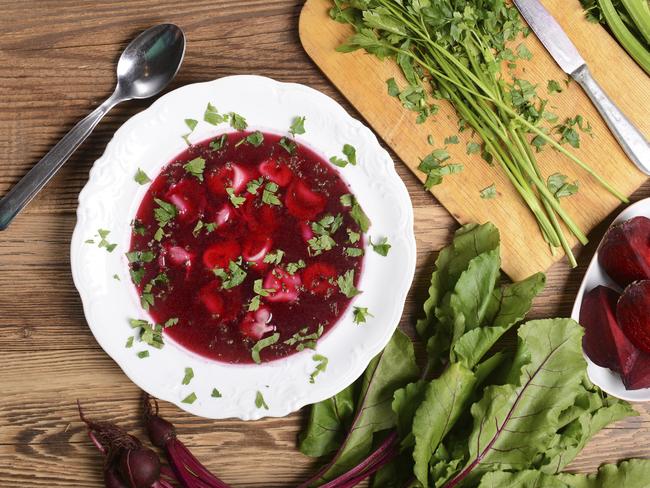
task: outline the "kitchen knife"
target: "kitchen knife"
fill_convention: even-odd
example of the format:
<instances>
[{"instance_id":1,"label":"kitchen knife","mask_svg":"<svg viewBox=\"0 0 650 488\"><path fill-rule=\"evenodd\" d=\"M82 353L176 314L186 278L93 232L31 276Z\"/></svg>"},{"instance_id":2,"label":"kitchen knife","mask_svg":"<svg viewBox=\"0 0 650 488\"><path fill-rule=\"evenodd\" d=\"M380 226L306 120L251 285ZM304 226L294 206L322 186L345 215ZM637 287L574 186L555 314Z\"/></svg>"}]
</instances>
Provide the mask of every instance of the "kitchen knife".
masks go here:
<instances>
[{"instance_id":1,"label":"kitchen knife","mask_svg":"<svg viewBox=\"0 0 650 488\"><path fill-rule=\"evenodd\" d=\"M534 32L562 70L576 80L587 94L602 116L615 137L625 152L641 171L650 175L650 146L642 134L618 108L593 78L586 63L561 27L539 0L514 0L514 3L530 27Z\"/></svg>"}]
</instances>

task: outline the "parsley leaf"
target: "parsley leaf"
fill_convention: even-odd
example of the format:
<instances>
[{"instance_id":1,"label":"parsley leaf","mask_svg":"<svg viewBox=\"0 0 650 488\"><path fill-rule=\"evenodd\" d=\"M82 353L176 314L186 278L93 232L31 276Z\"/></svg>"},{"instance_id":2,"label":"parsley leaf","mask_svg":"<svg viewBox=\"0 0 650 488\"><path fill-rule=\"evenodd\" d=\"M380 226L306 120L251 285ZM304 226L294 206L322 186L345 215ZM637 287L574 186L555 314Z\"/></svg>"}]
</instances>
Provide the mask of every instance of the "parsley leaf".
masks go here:
<instances>
[{"instance_id":1,"label":"parsley leaf","mask_svg":"<svg viewBox=\"0 0 650 488\"><path fill-rule=\"evenodd\" d=\"M557 198L567 197L578 193L579 189L579 185L577 181L573 183L567 183L568 176L558 173L554 173L548 177L547 186L551 192Z\"/></svg>"},{"instance_id":2,"label":"parsley leaf","mask_svg":"<svg viewBox=\"0 0 650 488\"><path fill-rule=\"evenodd\" d=\"M483 199L492 199L497 197L497 192L495 184L494 183L489 186L485 188L480 191L480 197Z\"/></svg>"},{"instance_id":3,"label":"parsley leaf","mask_svg":"<svg viewBox=\"0 0 650 488\"><path fill-rule=\"evenodd\" d=\"M235 208L238 208L245 203L246 199L247 198L240 196L235 195L235 191L232 187L228 187L227 189L226 187L226 193L228 194L230 201Z\"/></svg>"},{"instance_id":4,"label":"parsley leaf","mask_svg":"<svg viewBox=\"0 0 650 488\"><path fill-rule=\"evenodd\" d=\"M194 373L192 368L190 367L186 367L185 370L185 374L182 381L182 385L189 385L194 376Z\"/></svg>"},{"instance_id":5,"label":"parsley leaf","mask_svg":"<svg viewBox=\"0 0 650 488\"><path fill-rule=\"evenodd\" d=\"M290 154L293 155L295 152L297 147L295 143L289 139L282 137L279 142L279 145L284 149Z\"/></svg>"},{"instance_id":6,"label":"parsley leaf","mask_svg":"<svg viewBox=\"0 0 650 488\"><path fill-rule=\"evenodd\" d=\"M386 81L387 87L387 89L389 96L395 97L399 96L400 91L398 86L394 78L391 78Z\"/></svg>"},{"instance_id":7,"label":"parsley leaf","mask_svg":"<svg viewBox=\"0 0 650 488\"><path fill-rule=\"evenodd\" d=\"M260 177L260 178L253 180L249 181L247 184L247 190L250 194L257 195L259 188L263 185L264 181L264 177Z\"/></svg>"},{"instance_id":8,"label":"parsley leaf","mask_svg":"<svg viewBox=\"0 0 650 488\"><path fill-rule=\"evenodd\" d=\"M151 182L151 180L148 176L142 169L138 168L134 177L134 181L141 185L144 185L150 182Z\"/></svg>"},{"instance_id":9,"label":"parsley leaf","mask_svg":"<svg viewBox=\"0 0 650 488\"><path fill-rule=\"evenodd\" d=\"M285 254L283 250L277 249L277 250L273 252L269 252L264 258L263 261L264 263L277 264L275 265L280 264Z\"/></svg>"},{"instance_id":10,"label":"parsley leaf","mask_svg":"<svg viewBox=\"0 0 650 488\"><path fill-rule=\"evenodd\" d=\"M449 136L444 139L444 144L446 145L453 144L451 145L459 144L459 140L458 136L454 135L453 136Z\"/></svg>"},{"instance_id":11,"label":"parsley leaf","mask_svg":"<svg viewBox=\"0 0 650 488\"><path fill-rule=\"evenodd\" d=\"M291 338L284 341L285 346L286 345L292 346L296 345L296 351L300 352L306 348L312 349L316 349L316 341L322 336L324 329L323 324L319 324L316 332L308 333L308 328L303 328L298 332L294 334Z\"/></svg>"},{"instance_id":12,"label":"parsley leaf","mask_svg":"<svg viewBox=\"0 0 650 488\"><path fill-rule=\"evenodd\" d=\"M145 350L141 351L140 350L137 354L137 357L141 359L149 357L150 354L149 351Z\"/></svg>"},{"instance_id":13,"label":"parsley leaf","mask_svg":"<svg viewBox=\"0 0 650 488\"><path fill-rule=\"evenodd\" d=\"M375 252L380 255L386 257L391 247L386 236L385 238L380 239L378 243L373 243L371 238L369 238L369 242Z\"/></svg>"},{"instance_id":14,"label":"parsley leaf","mask_svg":"<svg viewBox=\"0 0 650 488\"><path fill-rule=\"evenodd\" d=\"M169 223L176 217L177 213L176 207L172 204L164 201L158 198L154 198L154 201L158 204L158 208L154 209L154 216L160 227L165 227Z\"/></svg>"},{"instance_id":15,"label":"parsley leaf","mask_svg":"<svg viewBox=\"0 0 650 488\"><path fill-rule=\"evenodd\" d=\"M185 119L184 121L188 128L192 131L195 129L198 123L198 121L194 119Z\"/></svg>"},{"instance_id":16,"label":"parsley leaf","mask_svg":"<svg viewBox=\"0 0 650 488\"><path fill-rule=\"evenodd\" d=\"M470 141L467 145L466 152L468 155L471 154L475 154L480 152L481 150L481 146L478 142Z\"/></svg>"},{"instance_id":17,"label":"parsley leaf","mask_svg":"<svg viewBox=\"0 0 650 488\"><path fill-rule=\"evenodd\" d=\"M367 307L363 307L353 306L353 323L358 324L366 323L368 317L375 317L369 312Z\"/></svg>"},{"instance_id":18,"label":"parsley leaf","mask_svg":"<svg viewBox=\"0 0 650 488\"><path fill-rule=\"evenodd\" d=\"M294 118L289 130L290 134L295 137L295 135L304 134L305 130L304 125L306 117L302 116L303 117L298 117Z\"/></svg>"},{"instance_id":19,"label":"parsley leaf","mask_svg":"<svg viewBox=\"0 0 650 488\"><path fill-rule=\"evenodd\" d=\"M346 230L348 234L349 241L352 245L353 244L359 241L361 236L359 233L355 232L350 229L346 229Z\"/></svg>"},{"instance_id":20,"label":"parsley leaf","mask_svg":"<svg viewBox=\"0 0 650 488\"><path fill-rule=\"evenodd\" d=\"M310 375L310 383L315 383L315 379L318 374L325 372L328 364L328 358L320 354L316 354L311 358L318 363L317 364L314 371Z\"/></svg>"},{"instance_id":21,"label":"parsley leaf","mask_svg":"<svg viewBox=\"0 0 650 488\"><path fill-rule=\"evenodd\" d=\"M285 266L286 270L290 275L294 275L299 269L302 269L306 267L306 264L302 259L296 262L289 263Z\"/></svg>"},{"instance_id":22,"label":"parsley leaf","mask_svg":"<svg viewBox=\"0 0 650 488\"><path fill-rule=\"evenodd\" d=\"M198 157L193 159L182 167L189 173L194 176L202 182L204 177L203 178L203 174L205 167L205 163L206 163L205 159L201 157Z\"/></svg>"},{"instance_id":23,"label":"parsley leaf","mask_svg":"<svg viewBox=\"0 0 650 488\"><path fill-rule=\"evenodd\" d=\"M427 176L424 186L426 190L430 190L434 186L442 183L443 176L458 173L462 171L463 167L461 164L442 164L450 158L448 151L443 148L436 149L422 159L417 169L424 172Z\"/></svg>"},{"instance_id":24,"label":"parsley leaf","mask_svg":"<svg viewBox=\"0 0 650 488\"><path fill-rule=\"evenodd\" d=\"M187 404L193 404L197 399L196 393L192 392L184 398L181 402Z\"/></svg>"},{"instance_id":25,"label":"parsley leaf","mask_svg":"<svg viewBox=\"0 0 650 488\"><path fill-rule=\"evenodd\" d=\"M227 115L223 115L218 112L217 108L210 103L208 103L204 113L204 121L212 125L217 125L224 122L227 118Z\"/></svg>"},{"instance_id":26,"label":"parsley leaf","mask_svg":"<svg viewBox=\"0 0 650 488\"><path fill-rule=\"evenodd\" d=\"M366 232L370 229L371 222L356 199L354 198L351 210L350 211L350 215L360 228L362 232Z\"/></svg>"},{"instance_id":27,"label":"parsley leaf","mask_svg":"<svg viewBox=\"0 0 650 488\"><path fill-rule=\"evenodd\" d=\"M209 146L211 150L216 151L221 150L226 145L227 141L227 135L223 134L221 137L210 142Z\"/></svg>"},{"instance_id":28,"label":"parsley leaf","mask_svg":"<svg viewBox=\"0 0 650 488\"><path fill-rule=\"evenodd\" d=\"M342 151L346 158L346 159L339 158L338 156L332 156L329 160L331 163L339 167L346 167L348 164L355 165L357 164L356 155L356 150L353 145L348 144L344 144Z\"/></svg>"},{"instance_id":29,"label":"parsley leaf","mask_svg":"<svg viewBox=\"0 0 650 488\"><path fill-rule=\"evenodd\" d=\"M518 57L525 60L531 60L533 56L532 54L525 44L521 43L523 44L519 44L516 50L517 54Z\"/></svg>"},{"instance_id":30,"label":"parsley leaf","mask_svg":"<svg viewBox=\"0 0 650 488\"><path fill-rule=\"evenodd\" d=\"M347 247L345 250L347 256L352 257L359 257L363 255L364 254L364 250L360 248L356 247Z\"/></svg>"},{"instance_id":31,"label":"parsley leaf","mask_svg":"<svg viewBox=\"0 0 650 488\"><path fill-rule=\"evenodd\" d=\"M547 90L548 94L559 93L561 93L563 90L561 86L556 80L550 79L547 83Z\"/></svg>"},{"instance_id":32,"label":"parsley leaf","mask_svg":"<svg viewBox=\"0 0 650 488\"><path fill-rule=\"evenodd\" d=\"M337 283L341 292L348 298L352 298L357 295L361 293L354 285L354 270L347 270L344 275L338 277Z\"/></svg>"},{"instance_id":33,"label":"parsley leaf","mask_svg":"<svg viewBox=\"0 0 650 488\"><path fill-rule=\"evenodd\" d=\"M213 389L211 395L212 398L221 398L222 396L218 389L214 388Z\"/></svg>"},{"instance_id":34,"label":"parsley leaf","mask_svg":"<svg viewBox=\"0 0 650 488\"><path fill-rule=\"evenodd\" d=\"M229 115L230 123L231 127L236 130L241 131L245 130L248 126L246 119L242 116L231 111L228 115Z\"/></svg>"},{"instance_id":35,"label":"parsley leaf","mask_svg":"<svg viewBox=\"0 0 650 488\"><path fill-rule=\"evenodd\" d=\"M214 268L213 273L222 280L222 289L230 289L235 287L241 285L247 276L247 272L243 270L239 264L234 261L230 261L228 268L228 272L221 268Z\"/></svg>"},{"instance_id":36,"label":"parsley leaf","mask_svg":"<svg viewBox=\"0 0 650 488\"><path fill-rule=\"evenodd\" d=\"M322 234L324 235L315 236L308 240L308 244L309 246L308 250L311 256L316 256L322 254L323 251L328 251L332 249L336 246L336 241L328 234Z\"/></svg>"},{"instance_id":37,"label":"parsley leaf","mask_svg":"<svg viewBox=\"0 0 650 488\"><path fill-rule=\"evenodd\" d=\"M281 206L282 204L278 197L276 193L279 187L276 183L270 181L265 185L262 197L262 201L267 204L272 205Z\"/></svg>"},{"instance_id":38,"label":"parsley leaf","mask_svg":"<svg viewBox=\"0 0 650 488\"><path fill-rule=\"evenodd\" d=\"M263 408L267 410L269 409L268 405L267 405L261 392L257 390L256 395L255 402L255 406L258 408Z\"/></svg>"},{"instance_id":39,"label":"parsley leaf","mask_svg":"<svg viewBox=\"0 0 650 488\"><path fill-rule=\"evenodd\" d=\"M133 251L125 253L129 263L148 263L154 260L155 256L154 252L150 251Z\"/></svg>"},{"instance_id":40,"label":"parsley leaf","mask_svg":"<svg viewBox=\"0 0 650 488\"><path fill-rule=\"evenodd\" d=\"M117 243L110 243L107 239L108 235L111 234L109 230L102 229L98 229L98 234L100 238L98 245L99 248L105 248L107 252L112 253L117 246ZM88 240L87 243L95 243L91 240Z\"/></svg>"},{"instance_id":41,"label":"parsley leaf","mask_svg":"<svg viewBox=\"0 0 650 488\"><path fill-rule=\"evenodd\" d=\"M255 363L260 364L261 362L260 354L261 350L274 344L278 342L280 335L278 331L270 336L262 339L257 342L253 347L251 351L251 357Z\"/></svg>"},{"instance_id":42,"label":"parsley leaf","mask_svg":"<svg viewBox=\"0 0 650 488\"><path fill-rule=\"evenodd\" d=\"M127 340L125 346L125 348L132 348L134 340L134 336L129 336Z\"/></svg>"},{"instance_id":43,"label":"parsley leaf","mask_svg":"<svg viewBox=\"0 0 650 488\"><path fill-rule=\"evenodd\" d=\"M255 147L258 147L263 143L264 139L263 133L259 131L255 131L246 137L246 141Z\"/></svg>"}]
</instances>

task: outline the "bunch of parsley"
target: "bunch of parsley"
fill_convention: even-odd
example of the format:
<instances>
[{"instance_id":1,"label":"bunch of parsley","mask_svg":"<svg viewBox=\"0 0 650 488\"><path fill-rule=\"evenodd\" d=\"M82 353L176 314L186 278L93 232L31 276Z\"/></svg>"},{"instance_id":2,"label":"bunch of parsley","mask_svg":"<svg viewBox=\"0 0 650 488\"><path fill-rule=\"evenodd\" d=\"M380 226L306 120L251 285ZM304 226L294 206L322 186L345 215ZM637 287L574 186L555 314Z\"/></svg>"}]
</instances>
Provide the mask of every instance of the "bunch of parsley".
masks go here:
<instances>
[{"instance_id":1,"label":"bunch of parsley","mask_svg":"<svg viewBox=\"0 0 650 488\"><path fill-rule=\"evenodd\" d=\"M490 224L465 226L458 231L452 244L439 254L424 310L424 318L417 322L418 335L427 344L425 365L418 364L411 340L398 330L382 354L373 360L360 380L335 396L313 406L307 428L301 436L300 450L309 456L322 456L335 452L323 469L300 487L347 488L374 474L372 488L425 487L496 487L523 488L534 486L555 487L644 487L650 471L650 461L637 460L602 467L597 474L587 476L561 473L594 434L613 421L636 414L628 403L607 397L588 380L582 349L582 327L570 319L531 320L518 328L518 345L514 352L496 342L525 317L535 296L544 287L545 275L537 274L520 282L500 286L500 241L498 231Z\"/></svg>"},{"instance_id":2,"label":"bunch of parsley","mask_svg":"<svg viewBox=\"0 0 650 488\"><path fill-rule=\"evenodd\" d=\"M546 100L542 100L531 83L517 78L510 81L502 74L502 65L513 68L518 58L529 59L533 56L523 43L513 51L508 44L522 34L527 34L515 9L502 0L335 0L330 15L335 21L352 24L357 32L338 48L342 53L362 49L382 59L391 58L399 65L408 85L401 89L394 80L388 80L388 93L399 97L404 105L418 113L417 122L421 123L436 112L435 104L430 103L431 98L449 100L459 116L462 128L470 127L482 140L481 153L488 162L500 166L537 221L545 239L553 249L562 246L572 266L576 265L563 225L583 244L587 242L586 236L560 204L560 200L550 189L538 165L531 145L538 149L543 145L549 145L577 164L620 200L626 202L627 198L612 187L586 164L564 146L563 141L576 146L576 137L558 141L544 124L558 118L545 110ZM443 175L459 172L461 165L443 164L448 157L439 154L423 159L420 169L427 174L427 186L440 183ZM470 152L478 152L475 144Z\"/></svg>"}]
</instances>

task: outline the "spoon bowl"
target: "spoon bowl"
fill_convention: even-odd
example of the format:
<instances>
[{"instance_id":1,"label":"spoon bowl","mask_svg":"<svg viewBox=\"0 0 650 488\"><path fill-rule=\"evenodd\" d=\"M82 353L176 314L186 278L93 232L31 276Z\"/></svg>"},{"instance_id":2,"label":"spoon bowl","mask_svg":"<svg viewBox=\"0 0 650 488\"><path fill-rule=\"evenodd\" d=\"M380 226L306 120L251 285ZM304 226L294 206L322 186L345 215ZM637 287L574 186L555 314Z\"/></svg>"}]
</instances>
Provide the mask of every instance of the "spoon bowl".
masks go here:
<instances>
[{"instance_id":1,"label":"spoon bowl","mask_svg":"<svg viewBox=\"0 0 650 488\"><path fill-rule=\"evenodd\" d=\"M177 26L173 24L160 24L144 31L129 43L120 57L117 67L117 75L118 85L116 90L120 93L122 100L148 98L161 92L175 76L183 60L185 48L185 37L183 31Z\"/></svg>"},{"instance_id":2,"label":"spoon bowl","mask_svg":"<svg viewBox=\"0 0 650 488\"><path fill-rule=\"evenodd\" d=\"M181 29L173 24L160 24L146 30L131 41L121 55L117 65L117 85L112 95L91 113L79 122L0 200L0 231L5 229L15 217L47 183L88 136L107 112L118 103L132 99L142 99L151 97L162 91L176 75L183 60L185 48L185 37Z\"/></svg>"}]
</instances>

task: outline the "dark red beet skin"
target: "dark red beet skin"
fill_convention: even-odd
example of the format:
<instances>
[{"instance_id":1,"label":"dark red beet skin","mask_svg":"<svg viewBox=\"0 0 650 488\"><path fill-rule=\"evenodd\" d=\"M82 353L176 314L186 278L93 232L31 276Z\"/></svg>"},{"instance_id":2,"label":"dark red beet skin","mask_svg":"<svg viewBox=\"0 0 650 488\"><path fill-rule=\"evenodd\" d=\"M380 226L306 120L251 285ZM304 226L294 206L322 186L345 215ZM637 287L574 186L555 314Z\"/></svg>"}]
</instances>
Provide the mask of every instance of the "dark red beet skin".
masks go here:
<instances>
[{"instance_id":1,"label":"dark red beet skin","mask_svg":"<svg viewBox=\"0 0 650 488\"><path fill-rule=\"evenodd\" d=\"M351 302L338 287L337 278L352 270L357 285L364 257L357 255L363 247L364 237L352 243L348 231L362 234L341 197L351 192L337 170L306 147L297 144L292 155L279 144L280 136L266 133L259 147L244 141L248 133L230 133L222 149L214 150L208 140L192 146L169 163L153 181L138 210L129 251L153 252L153 260L131 263L132 271L143 274L136 286L141 296L149 285L150 315L155 323L164 324L171 319L178 319L175 325L164 329L164 334L192 351L214 360L236 363L252 363L251 351L256 342L277 332L281 335L277 342L261 351L262 362L277 359L296 353L299 342L285 343L296 334L310 335L331 330ZM309 239L318 238L311 226L327 215L336 216L341 214L342 224L330 234L336 245L317 255L310 248ZM212 271L216 268L227 269L231 261L239 261L247 274L242 283L230 288ZM159 204L155 199L175 205L177 214L159 232ZM249 310L256 280L261 280L263 288L270 291L260 296L257 310ZM185 165L196 158L204 159L205 168L199 176L186 171ZM265 190L270 181L279 204L270 204ZM265 258L279 249L285 253L278 262L265 262ZM299 262L303 265L289 274L287 264ZM249 191L250 183L257 184L257 192ZM155 280L162 273L166 279Z\"/></svg>"},{"instance_id":2,"label":"dark red beet skin","mask_svg":"<svg viewBox=\"0 0 650 488\"><path fill-rule=\"evenodd\" d=\"M633 368L638 355L637 350L620 328L616 318L616 306L619 296L617 292L604 286L598 286L585 294L580 311L580 323L585 329L583 340L583 348L588 357L597 365L611 369L627 376Z\"/></svg>"},{"instance_id":3,"label":"dark red beet skin","mask_svg":"<svg viewBox=\"0 0 650 488\"><path fill-rule=\"evenodd\" d=\"M650 353L650 280L634 282L626 288L617 305L617 318L620 325L627 336L635 346L645 353Z\"/></svg>"},{"instance_id":4,"label":"dark red beet skin","mask_svg":"<svg viewBox=\"0 0 650 488\"><path fill-rule=\"evenodd\" d=\"M650 279L650 219L640 216L631 219L621 224L611 227L606 234L598 252L599 262L608 274L617 284L623 288L634 281Z\"/></svg>"}]
</instances>

